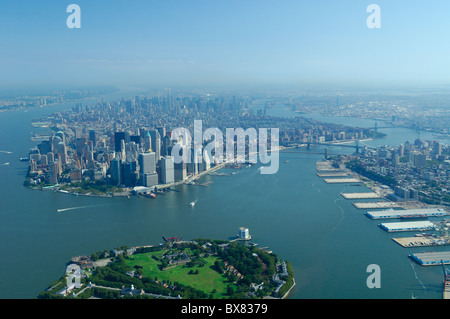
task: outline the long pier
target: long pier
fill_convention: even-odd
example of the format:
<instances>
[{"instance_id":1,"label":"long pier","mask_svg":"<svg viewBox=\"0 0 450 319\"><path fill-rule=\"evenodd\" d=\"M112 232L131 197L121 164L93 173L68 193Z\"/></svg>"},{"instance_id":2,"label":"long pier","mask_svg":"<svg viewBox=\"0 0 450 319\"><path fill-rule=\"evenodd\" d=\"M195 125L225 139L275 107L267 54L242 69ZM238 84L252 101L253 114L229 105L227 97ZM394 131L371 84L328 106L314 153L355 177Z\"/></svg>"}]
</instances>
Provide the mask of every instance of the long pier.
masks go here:
<instances>
[{"instance_id":1,"label":"long pier","mask_svg":"<svg viewBox=\"0 0 450 319\"><path fill-rule=\"evenodd\" d=\"M406 248L423 247L434 246L438 246L449 245L450 244L448 240L448 239L440 237L428 236L417 236L413 237L408 237L392 238L392 240L401 246Z\"/></svg>"},{"instance_id":2,"label":"long pier","mask_svg":"<svg viewBox=\"0 0 450 319\"><path fill-rule=\"evenodd\" d=\"M374 192L365 192L363 193L341 193L341 196L346 199L374 199L381 198L381 195L378 194Z\"/></svg>"}]
</instances>

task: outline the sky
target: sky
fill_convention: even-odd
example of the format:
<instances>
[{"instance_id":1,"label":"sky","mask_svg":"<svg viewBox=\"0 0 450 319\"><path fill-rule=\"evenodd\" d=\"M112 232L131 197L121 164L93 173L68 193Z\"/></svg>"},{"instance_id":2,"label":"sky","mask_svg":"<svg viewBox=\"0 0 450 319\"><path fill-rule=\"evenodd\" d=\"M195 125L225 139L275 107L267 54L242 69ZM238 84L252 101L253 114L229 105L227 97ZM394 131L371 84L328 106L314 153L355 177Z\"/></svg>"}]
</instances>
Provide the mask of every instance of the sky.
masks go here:
<instances>
[{"instance_id":1,"label":"sky","mask_svg":"<svg viewBox=\"0 0 450 319\"><path fill-rule=\"evenodd\" d=\"M12 1L0 0L0 88L69 85L79 86L96 85L171 87L194 86L301 85L309 84L320 85L362 84L367 85L450 85L450 2L446 0L423 1L411 0L272 0L135 0L131 1L115 0L57 0L24 0ZM81 7L81 29L68 29L66 22L70 14L65 10L72 3ZM381 28L371 29L367 27L366 21L370 14L366 10L370 4L377 4L381 10Z\"/></svg>"}]
</instances>

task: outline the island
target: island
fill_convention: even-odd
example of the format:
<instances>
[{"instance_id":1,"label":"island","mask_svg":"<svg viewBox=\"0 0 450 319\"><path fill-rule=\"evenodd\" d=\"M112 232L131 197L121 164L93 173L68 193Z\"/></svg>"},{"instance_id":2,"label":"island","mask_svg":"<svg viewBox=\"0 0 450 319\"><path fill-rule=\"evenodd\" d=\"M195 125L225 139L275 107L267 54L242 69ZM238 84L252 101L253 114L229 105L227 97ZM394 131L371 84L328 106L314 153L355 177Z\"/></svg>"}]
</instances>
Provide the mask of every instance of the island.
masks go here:
<instances>
[{"instance_id":1,"label":"island","mask_svg":"<svg viewBox=\"0 0 450 319\"><path fill-rule=\"evenodd\" d=\"M75 256L67 264L66 270L60 279L50 284L47 289L39 294L38 299L237 299L286 298L295 284L293 268L289 262L281 259L274 253L257 247L259 245L245 241L214 240L201 238L185 242L178 238L170 237L161 244L135 247L126 246L94 253L90 256Z\"/></svg>"}]
</instances>

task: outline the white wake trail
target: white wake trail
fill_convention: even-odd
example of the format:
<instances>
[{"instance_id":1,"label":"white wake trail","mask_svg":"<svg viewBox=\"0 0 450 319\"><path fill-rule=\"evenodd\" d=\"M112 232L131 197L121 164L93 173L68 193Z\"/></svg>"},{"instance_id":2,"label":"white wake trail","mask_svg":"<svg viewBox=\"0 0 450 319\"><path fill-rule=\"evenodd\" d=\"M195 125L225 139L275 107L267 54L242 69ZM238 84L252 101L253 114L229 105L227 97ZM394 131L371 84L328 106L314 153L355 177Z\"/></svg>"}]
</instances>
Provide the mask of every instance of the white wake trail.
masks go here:
<instances>
[{"instance_id":1,"label":"white wake trail","mask_svg":"<svg viewBox=\"0 0 450 319\"><path fill-rule=\"evenodd\" d=\"M416 271L415 270L414 266L411 261L410 264L414 272L415 277L421 285L422 285L423 289L427 289L426 288L423 283L419 278Z\"/></svg>"},{"instance_id":2,"label":"white wake trail","mask_svg":"<svg viewBox=\"0 0 450 319\"><path fill-rule=\"evenodd\" d=\"M66 212L66 211L82 209L87 208L98 207L105 206L107 205L92 205L88 206L85 206L73 207L58 209L57 211L58 213L62 212Z\"/></svg>"}]
</instances>

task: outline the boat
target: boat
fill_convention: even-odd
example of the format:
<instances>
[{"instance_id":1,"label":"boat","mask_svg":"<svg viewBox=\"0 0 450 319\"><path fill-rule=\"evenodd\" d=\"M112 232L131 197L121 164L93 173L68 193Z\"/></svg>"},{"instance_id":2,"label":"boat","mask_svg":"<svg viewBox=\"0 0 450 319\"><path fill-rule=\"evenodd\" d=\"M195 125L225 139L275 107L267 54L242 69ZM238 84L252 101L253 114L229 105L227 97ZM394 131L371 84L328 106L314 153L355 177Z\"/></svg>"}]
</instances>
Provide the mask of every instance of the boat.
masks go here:
<instances>
[{"instance_id":1,"label":"boat","mask_svg":"<svg viewBox=\"0 0 450 319\"><path fill-rule=\"evenodd\" d=\"M156 198L156 194L155 194L152 192L145 192L142 194L146 197L148 197L154 199Z\"/></svg>"},{"instance_id":2,"label":"boat","mask_svg":"<svg viewBox=\"0 0 450 319\"><path fill-rule=\"evenodd\" d=\"M189 205L190 207L194 207L195 206L195 202L191 202Z\"/></svg>"},{"instance_id":3,"label":"boat","mask_svg":"<svg viewBox=\"0 0 450 319\"><path fill-rule=\"evenodd\" d=\"M29 158L25 157L21 157L20 160L21 161L29 161Z\"/></svg>"}]
</instances>

